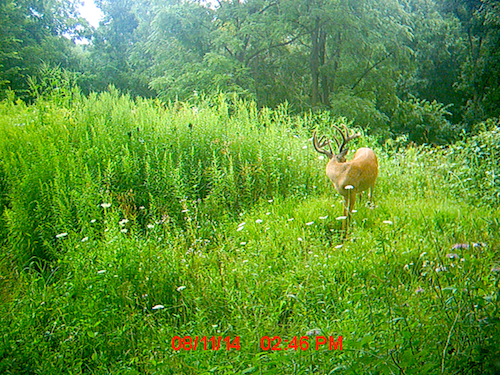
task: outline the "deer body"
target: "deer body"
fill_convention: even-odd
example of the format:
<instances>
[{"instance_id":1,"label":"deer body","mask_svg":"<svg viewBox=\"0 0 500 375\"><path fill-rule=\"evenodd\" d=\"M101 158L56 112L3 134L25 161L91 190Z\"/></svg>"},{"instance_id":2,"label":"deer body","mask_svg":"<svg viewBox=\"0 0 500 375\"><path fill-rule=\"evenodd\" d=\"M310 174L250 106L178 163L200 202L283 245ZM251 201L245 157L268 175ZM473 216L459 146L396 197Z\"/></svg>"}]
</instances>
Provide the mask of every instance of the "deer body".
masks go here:
<instances>
[{"instance_id":1,"label":"deer body","mask_svg":"<svg viewBox=\"0 0 500 375\"><path fill-rule=\"evenodd\" d=\"M346 146L349 141L360 136L359 134L349 136L348 129L344 126L346 132L345 136L339 128L335 126L342 136L343 142L334 139L339 147L339 152L334 154L329 141L322 137L318 140L315 133L313 139L313 143L316 151L327 155L330 160L326 166L326 174L333 184L336 190L344 199L344 215L347 219L343 222L342 229L348 228L350 220L351 213L354 207L356 196L369 189L369 197L371 202L376 179L378 175L378 163L376 155L372 149L364 147L357 150L352 160L346 161L345 157L348 151ZM328 150L323 149L327 144L330 149Z\"/></svg>"},{"instance_id":2,"label":"deer body","mask_svg":"<svg viewBox=\"0 0 500 375\"><path fill-rule=\"evenodd\" d=\"M337 192L345 198L349 194L349 190L345 190L345 186L354 186L350 193L360 193L369 189L373 190L378 173L378 162L375 153L369 148L359 148L356 152L352 160L344 162L339 162L333 157L326 166L326 175L332 182Z\"/></svg>"}]
</instances>

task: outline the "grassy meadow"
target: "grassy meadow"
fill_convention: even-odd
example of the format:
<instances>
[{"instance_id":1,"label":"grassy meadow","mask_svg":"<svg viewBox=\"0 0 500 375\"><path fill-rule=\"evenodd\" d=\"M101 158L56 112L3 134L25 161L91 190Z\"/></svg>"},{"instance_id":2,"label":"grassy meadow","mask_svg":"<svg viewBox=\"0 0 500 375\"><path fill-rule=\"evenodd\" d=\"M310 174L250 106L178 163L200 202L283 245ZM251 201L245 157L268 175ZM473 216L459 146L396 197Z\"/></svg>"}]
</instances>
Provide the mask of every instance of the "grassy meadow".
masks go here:
<instances>
[{"instance_id":1,"label":"grassy meadow","mask_svg":"<svg viewBox=\"0 0 500 375\"><path fill-rule=\"evenodd\" d=\"M498 124L488 123L480 135L445 148L401 146L396 140L382 145L367 133L350 147L371 146L378 154L380 171L375 192L375 209L358 205L347 241L340 234L342 202L323 172L327 160L320 159L309 141L314 129L332 136L331 124L346 121L322 115L291 116L285 105L275 110L258 110L254 104L223 95L190 103L171 103L131 98L112 91L83 97L76 93L39 99L33 106L10 100L0 103L0 373L9 374L123 374L495 374L500 372L500 137ZM173 350L172 343L175 336L239 339L239 347L202 348ZM342 348L313 347L317 336L342 338ZM281 350L262 350L262 337L281 337ZM303 348L283 350L294 337L308 337Z\"/></svg>"}]
</instances>

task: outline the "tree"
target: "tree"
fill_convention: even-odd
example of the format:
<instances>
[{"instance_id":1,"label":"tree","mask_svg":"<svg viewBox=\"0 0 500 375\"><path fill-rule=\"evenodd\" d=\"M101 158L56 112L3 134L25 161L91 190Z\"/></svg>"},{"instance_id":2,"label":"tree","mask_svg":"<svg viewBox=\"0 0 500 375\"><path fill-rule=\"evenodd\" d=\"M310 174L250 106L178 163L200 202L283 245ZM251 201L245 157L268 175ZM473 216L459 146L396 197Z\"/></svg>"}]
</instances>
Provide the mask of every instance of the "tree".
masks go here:
<instances>
[{"instance_id":1,"label":"tree","mask_svg":"<svg viewBox=\"0 0 500 375\"><path fill-rule=\"evenodd\" d=\"M442 0L442 6L445 11L456 16L460 22L463 29L466 53L462 63L460 75L457 80L457 86L461 93L466 99L463 110L463 121L469 130L477 123L490 117L500 117L500 7L497 1L493 0Z\"/></svg>"},{"instance_id":2,"label":"tree","mask_svg":"<svg viewBox=\"0 0 500 375\"><path fill-rule=\"evenodd\" d=\"M418 97L428 101L442 103L447 106L451 105L449 109L451 118L458 123L461 118L460 109L464 103L462 93L457 91L455 85L460 74L461 66L465 53L463 33L459 22L454 16L443 12L437 2L418 0L412 0L407 3L408 10L412 15L412 37L408 44L413 52L412 56L415 69L411 75L407 75L404 84L405 91L401 94L401 98Z\"/></svg>"},{"instance_id":3,"label":"tree","mask_svg":"<svg viewBox=\"0 0 500 375\"><path fill-rule=\"evenodd\" d=\"M76 8L77 0L49 1L23 0L19 1L7 0L0 3L0 20L2 25L0 43L0 89L3 96L6 89L12 89L22 98L29 98L28 76L36 77L39 73L39 68L43 63L69 69L77 69L79 61L74 49L74 41L79 38L86 29L87 23L79 17Z\"/></svg>"},{"instance_id":4,"label":"tree","mask_svg":"<svg viewBox=\"0 0 500 375\"><path fill-rule=\"evenodd\" d=\"M185 99L191 96L194 91L213 91L219 70L214 71L214 67L228 65L227 61L215 58L210 54L212 50L211 33L213 29L211 10L195 2L188 2L182 3L172 2L168 3L158 2L154 7L154 14L150 26L150 35L147 41L143 41L143 50L151 51L153 62L150 72L151 76L151 87L165 99ZM221 89L228 89L228 87L221 87Z\"/></svg>"},{"instance_id":5,"label":"tree","mask_svg":"<svg viewBox=\"0 0 500 375\"><path fill-rule=\"evenodd\" d=\"M94 91L102 91L107 89L110 84L122 91L141 96L152 96L153 92L148 87L148 80L143 72L151 65L146 63L147 55L137 57L137 44L142 36L139 32L140 21L138 15L144 16L143 10L148 9L151 5L149 1L127 0L94 0L103 13L103 19L97 29L92 33L91 43L87 48L86 70L81 80L85 92Z\"/></svg>"}]
</instances>

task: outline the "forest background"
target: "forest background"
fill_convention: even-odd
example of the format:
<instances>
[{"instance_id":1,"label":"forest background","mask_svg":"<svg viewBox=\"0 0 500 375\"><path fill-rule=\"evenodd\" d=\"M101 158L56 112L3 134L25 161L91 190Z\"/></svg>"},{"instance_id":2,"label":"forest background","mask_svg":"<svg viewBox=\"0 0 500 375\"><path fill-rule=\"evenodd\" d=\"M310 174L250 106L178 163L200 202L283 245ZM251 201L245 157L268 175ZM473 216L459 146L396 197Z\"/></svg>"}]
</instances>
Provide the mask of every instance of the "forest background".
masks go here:
<instances>
[{"instance_id":1,"label":"forest background","mask_svg":"<svg viewBox=\"0 0 500 375\"><path fill-rule=\"evenodd\" d=\"M406 134L408 142L441 144L455 140L463 132L477 132L475 125L489 118L499 117L500 108L500 9L495 0L348 0L344 1L308 0L274 0L220 1L210 4L200 1L170 1L138 0L94 1L104 14L99 27L93 28L79 13L80 2L75 0L52 1L8 0L0 5L1 40L0 47L0 97L5 98L12 92L29 103L51 84L48 69L61 67L74 85L78 85L84 93L105 91L110 85L133 96L156 97L166 101L186 100L219 92L235 93L242 98L254 100L259 108L266 107L275 108L285 101L293 113L302 113L311 110L329 110L333 116L342 115L354 120L355 124L385 138Z\"/></svg>"}]
</instances>

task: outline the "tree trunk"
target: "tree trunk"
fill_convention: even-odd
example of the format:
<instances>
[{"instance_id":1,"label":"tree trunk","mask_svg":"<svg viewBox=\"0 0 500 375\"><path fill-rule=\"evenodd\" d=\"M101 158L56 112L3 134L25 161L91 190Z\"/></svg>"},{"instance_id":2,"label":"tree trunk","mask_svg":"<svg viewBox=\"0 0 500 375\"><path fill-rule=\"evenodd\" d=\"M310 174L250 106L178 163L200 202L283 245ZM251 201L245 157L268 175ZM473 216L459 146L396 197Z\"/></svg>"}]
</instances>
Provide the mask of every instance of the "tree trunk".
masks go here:
<instances>
[{"instance_id":1,"label":"tree trunk","mask_svg":"<svg viewBox=\"0 0 500 375\"><path fill-rule=\"evenodd\" d=\"M319 60L320 64L319 71L319 75L321 87L322 94L321 101L323 105L329 106L329 101L330 87L328 73L324 69L326 61L326 32L321 27L319 38Z\"/></svg>"},{"instance_id":2,"label":"tree trunk","mask_svg":"<svg viewBox=\"0 0 500 375\"><path fill-rule=\"evenodd\" d=\"M310 65L312 82L311 83L311 103L313 107L320 105L329 105L329 101L330 87L328 74L321 68L324 68L326 61L326 43L327 35L320 23L320 19L316 18L315 26L311 34L311 50Z\"/></svg>"},{"instance_id":3,"label":"tree trunk","mask_svg":"<svg viewBox=\"0 0 500 375\"><path fill-rule=\"evenodd\" d=\"M311 80L311 104L313 108L318 104L319 100L319 19L317 19L316 24L311 34L311 54L310 58Z\"/></svg>"}]
</instances>

